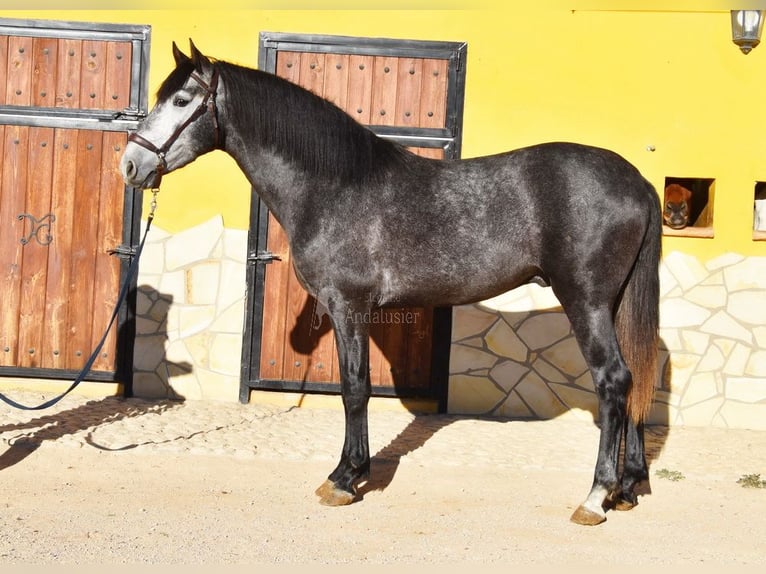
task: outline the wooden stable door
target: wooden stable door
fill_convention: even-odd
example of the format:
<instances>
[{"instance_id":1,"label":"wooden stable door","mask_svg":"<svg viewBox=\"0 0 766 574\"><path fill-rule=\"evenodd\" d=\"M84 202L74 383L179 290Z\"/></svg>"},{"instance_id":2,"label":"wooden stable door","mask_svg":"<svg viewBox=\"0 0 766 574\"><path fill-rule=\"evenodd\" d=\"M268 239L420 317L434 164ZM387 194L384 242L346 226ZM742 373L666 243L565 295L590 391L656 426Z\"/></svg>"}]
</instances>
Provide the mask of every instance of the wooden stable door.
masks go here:
<instances>
[{"instance_id":1,"label":"wooden stable door","mask_svg":"<svg viewBox=\"0 0 766 574\"><path fill-rule=\"evenodd\" d=\"M450 60L443 58L404 56L393 53L361 53L357 50L335 51L276 50L272 72L331 101L362 124L372 127L416 134L446 129L448 112L447 99ZM286 235L272 215L268 213L265 251L276 257L265 266L262 295L263 314L260 329L259 357L253 357L259 374L253 388L279 388L338 392L340 377L334 337L328 317L300 285L293 270ZM374 394L436 398L438 393L432 377L434 324L435 309L426 308L387 308L371 313L370 377ZM444 146L439 142L427 146L419 145L426 140L413 138L413 145L407 145L415 153L437 159L445 157Z\"/></svg>"},{"instance_id":2,"label":"wooden stable door","mask_svg":"<svg viewBox=\"0 0 766 574\"><path fill-rule=\"evenodd\" d=\"M0 289L3 297L0 320L0 365L25 368L80 369L101 337L116 301L121 261L107 252L121 242L123 188L116 168L126 134L18 126L0 126L0 153L2 157L2 189L0 198ZM111 331L103 353L93 366L95 370L114 370L116 333Z\"/></svg>"},{"instance_id":3,"label":"wooden stable door","mask_svg":"<svg viewBox=\"0 0 766 574\"><path fill-rule=\"evenodd\" d=\"M105 331L117 299L121 273L121 259L109 254L125 240L125 189L118 167L128 132L116 129L110 121L115 113L129 107L136 94L132 89L134 45L131 39L88 39L86 30L79 39L73 29L53 30L43 27L26 28L14 21L0 21L0 27L13 31L0 37L0 220L0 374L57 378L81 369ZM112 374L117 368L117 329L112 329L92 371ZM102 30L100 36L112 36Z\"/></svg>"}]
</instances>

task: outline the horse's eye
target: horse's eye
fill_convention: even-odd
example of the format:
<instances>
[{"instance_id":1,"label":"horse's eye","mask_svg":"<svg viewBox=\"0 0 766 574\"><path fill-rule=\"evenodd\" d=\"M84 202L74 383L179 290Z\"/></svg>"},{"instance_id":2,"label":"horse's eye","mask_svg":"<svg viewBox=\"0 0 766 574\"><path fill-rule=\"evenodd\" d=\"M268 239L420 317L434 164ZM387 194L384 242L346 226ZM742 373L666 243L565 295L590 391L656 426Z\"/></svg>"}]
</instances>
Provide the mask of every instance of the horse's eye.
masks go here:
<instances>
[{"instance_id":1,"label":"horse's eye","mask_svg":"<svg viewBox=\"0 0 766 574\"><path fill-rule=\"evenodd\" d=\"M176 96L173 101L173 105L177 107L185 107L189 102L190 101L180 96Z\"/></svg>"}]
</instances>

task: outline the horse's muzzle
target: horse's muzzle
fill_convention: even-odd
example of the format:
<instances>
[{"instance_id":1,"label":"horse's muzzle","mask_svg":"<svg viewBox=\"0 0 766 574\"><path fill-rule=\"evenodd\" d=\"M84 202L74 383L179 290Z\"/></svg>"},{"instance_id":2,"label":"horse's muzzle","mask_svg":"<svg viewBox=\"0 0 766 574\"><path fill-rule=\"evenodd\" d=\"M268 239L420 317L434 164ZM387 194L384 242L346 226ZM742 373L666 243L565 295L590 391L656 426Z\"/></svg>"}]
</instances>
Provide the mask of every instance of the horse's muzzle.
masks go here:
<instances>
[{"instance_id":1,"label":"horse's muzzle","mask_svg":"<svg viewBox=\"0 0 766 574\"><path fill-rule=\"evenodd\" d=\"M125 159L121 164L121 171L125 184L129 186L144 189L149 189L158 187L161 179L160 173L156 170L151 171L145 176L141 180L138 165L133 160Z\"/></svg>"}]
</instances>

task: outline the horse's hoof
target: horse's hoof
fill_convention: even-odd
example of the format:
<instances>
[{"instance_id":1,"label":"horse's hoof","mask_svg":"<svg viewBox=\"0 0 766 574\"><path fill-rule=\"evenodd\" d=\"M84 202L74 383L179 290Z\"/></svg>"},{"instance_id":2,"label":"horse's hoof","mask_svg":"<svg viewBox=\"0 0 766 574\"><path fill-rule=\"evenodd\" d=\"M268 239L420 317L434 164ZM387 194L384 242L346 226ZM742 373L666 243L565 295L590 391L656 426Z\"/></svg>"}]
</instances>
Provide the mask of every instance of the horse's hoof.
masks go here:
<instances>
[{"instance_id":1,"label":"horse's hoof","mask_svg":"<svg viewBox=\"0 0 766 574\"><path fill-rule=\"evenodd\" d=\"M588 526L594 526L602 523L606 521L606 517L604 513L599 513L582 505L580 505L575 511L570 518L571 521L577 524Z\"/></svg>"},{"instance_id":2,"label":"horse's hoof","mask_svg":"<svg viewBox=\"0 0 766 574\"><path fill-rule=\"evenodd\" d=\"M351 504L354 500L355 496L354 494L337 488L333 482L328 479L315 491L316 495L320 497L320 504L327 506L342 506Z\"/></svg>"},{"instance_id":3,"label":"horse's hoof","mask_svg":"<svg viewBox=\"0 0 766 574\"><path fill-rule=\"evenodd\" d=\"M637 497L632 493L627 496L625 495L618 496L614 502L613 509L620 511L627 511L632 509L638 504Z\"/></svg>"},{"instance_id":4,"label":"horse's hoof","mask_svg":"<svg viewBox=\"0 0 766 574\"><path fill-rule=\"evenodd\" d=\"M614 509L618 511L628 511L634 508L636 505L626 500L622 499L618 499L614 505Z\"/></svg>"}]
</instances>

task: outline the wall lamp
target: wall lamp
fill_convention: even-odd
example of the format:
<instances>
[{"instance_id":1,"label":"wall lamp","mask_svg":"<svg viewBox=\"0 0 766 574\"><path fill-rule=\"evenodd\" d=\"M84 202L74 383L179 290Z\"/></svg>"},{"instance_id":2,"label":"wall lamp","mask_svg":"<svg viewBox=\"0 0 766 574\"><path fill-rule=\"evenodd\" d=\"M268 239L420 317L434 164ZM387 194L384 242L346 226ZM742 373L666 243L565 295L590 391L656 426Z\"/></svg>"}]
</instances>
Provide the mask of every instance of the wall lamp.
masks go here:
<instances>
[{"instance_id":1,"label":"wall lamp","mask_svg":"<svg viewBox=\"0 0 766 574\"><path fill-rule=\"evenodd\" d=\"M760 39L766 14L766 11L760 10L731 10L732 40L740 49L744 54L747 54L760 43Z\"/></svg>"}]
</instances>

